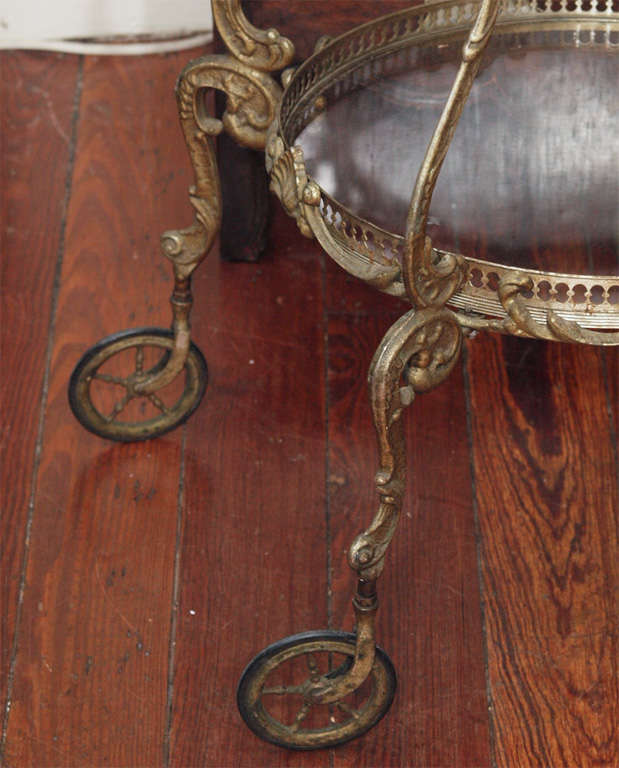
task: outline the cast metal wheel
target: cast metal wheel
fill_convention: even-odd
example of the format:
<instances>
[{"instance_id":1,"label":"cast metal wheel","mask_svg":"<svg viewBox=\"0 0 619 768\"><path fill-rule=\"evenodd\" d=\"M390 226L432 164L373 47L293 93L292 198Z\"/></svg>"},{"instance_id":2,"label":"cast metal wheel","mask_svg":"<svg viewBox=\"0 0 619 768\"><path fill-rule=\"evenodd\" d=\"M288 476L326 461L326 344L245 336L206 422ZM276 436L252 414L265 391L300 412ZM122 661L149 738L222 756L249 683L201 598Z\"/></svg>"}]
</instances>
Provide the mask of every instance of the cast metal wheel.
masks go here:
<instances>
[{"instance_id":1,"label":"cast metal wheel","mask_svg":"<svg viewBox=\"0 0 619 768\"><path fill-rule=\"evenodd\" d=\"M207 385L208 374L205 360L199 349L192 342L183 371L172 383L153 394L141 395L134 390L135 381L164 369L173 347L173 332L158 328L140 328L121 332L103 339L83 355L74 370L69 383L69 402L74 415L86 429L104 438L125 442L145 440L164 434L186 421L200 403Z\"/></svg>"},{"instance_id":2,"label":"cast metal wheel","mask_svg":"<svg viewBox=\"0 0 619 768\"><path fill-rule=\"evenodd\" d=\"M374 665L367 679L358 690L333 704L320 704L312 701L309 689L322 679L332 679L343 674L352 666L355 650L355 634L332 631L315 631L291 636L266 648L247 666L241 678L237 693L237 704L245 722L260 738L285 748L307 750L330 747L347 742L365 733L383 717L391 705L396 689L396 674L389 657L377 646Z\"/></svg>"}]
</instances>

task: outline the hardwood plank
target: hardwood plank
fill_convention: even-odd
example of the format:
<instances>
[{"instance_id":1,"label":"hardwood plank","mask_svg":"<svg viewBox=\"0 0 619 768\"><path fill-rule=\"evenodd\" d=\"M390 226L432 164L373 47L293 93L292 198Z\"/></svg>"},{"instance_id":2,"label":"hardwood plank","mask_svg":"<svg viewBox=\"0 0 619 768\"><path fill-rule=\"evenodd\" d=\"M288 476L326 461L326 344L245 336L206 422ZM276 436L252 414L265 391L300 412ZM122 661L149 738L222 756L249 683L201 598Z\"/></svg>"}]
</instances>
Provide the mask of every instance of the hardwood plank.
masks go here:
<instances>
[{"instance_id":1,"label":"hardwood plank","mask_svg":"<svg viewBox=\"0 0 619 768\"><path fill-rule=\"evenodd\" d=\"M460 368L435 391L420 396L405 416L409 449L409 478L402 516L379 588L378 642L392 656L398 675L398 691L392 708L383 721L363 738L335 751L335 766L356 764L391 766L430 765L489 766L489 740L475 534L462 376ZM366 373L372 356L389 324L402 313L392 311L399 304L371 289L374 311L369 315L332 313L329 322L329 500L332 546L333 623L337 627L351 628L350 598L354 579L347 564L345 554L354 536L368 524L377 504L373 483L377 460L374 433L367 396ZM331 289L331 307L337 303Z\"/></svg>"},{"instance_id":2,"label":"hardwood plank","mask_svg":"<svg viewBox=\"0 0 619 768\"><path fill-rule=\"evenodd\" d=\"M70 156L72 110L78 72L77 58L22 52L1 52L0 60L0 137L2 161L0 165L0 353L3 371L0 384L0 406L2 425L0 444L0 505L3 525L0 588L0 697L3 718L16 623L25 544L45 367L55 271L61 242L67 172Z\"/></svg>"},{"instance_id":3,"label":"hardwood plank","mask_svg":"<svg viewBox=\"0 0 619 768\"><path fill-rule=\"evenodd\" d=\"M618 447L617 443L619 432L619 350L613 348L603 350L605 365L605 372L608 389L608 397L609 417L614 441L615 453L617 453ZM619 465L616 470L619 474Z\"/></svg>"},{"instance_id":4,"label":"hardwood plank","mask_svg":"<svg viewBox=\"0 0 619 768\"><path fill-rule=\"evenodd\" d=\"M611 765L617 763L617 644L616 627L617 545L614 519L617 508L617 491L599 349L487 336L471 350L470 368L477 495L483 552L482 563L488 635L489 679L498 765L509 766L517 754L519 765Z\"/></svg>"},{"instance_id":5,"label":"hardwood plank","mask_svg":"<svg viewBox=\"0 0 619 768\"><path fill-rule=\"evenodd\" d=\"M328 766L328 753L290 753L260 741L242 723L234 702L236 686L244 665L266 645L295 632L326 627L326 603L324 365L320 255L317 245L297 235L295 226L278 211L270 238L280 246L269 251L262 265L220 263L213 257L196 277L196 293L201 296L193 329L208 357L212 377L207 406L196 413L188 426L185 504L170 754L170 765L251 766Z\"/></svg>"},{"instance_id":6,"label":"hardwood plank","mask_svg":"<svg viewBox=\"0 0 619 768\"><path fill-rule=\"evenodd\" d=\"M619 432L619 349L615 347L602 349L605 369L605 378L608 390L608 397L609 417L616 451ZM590 272L594 274L600 274L600 265L611 265L614 259L617 274L619 271L619 251L616 243L598 240L590 243L589 248L589 254L591 263ZM595 206L591 205L591 216L595 215ZM619 465L617 470L619 474Z\"/></svg>"},{"instance_id":7,"label":"hardwood plank","mask_svg":"<svg viewBox=\"0 0 619 768\"><path fill-rule=\"evenodd\" d=\"M182 433L137 446L110 446L83 432L67 411L65 388L71 368L89 342L131 324L169 324L170 267L157 255L158 228L177 227L193 215L185 197L191 176L170 90L187 54L141 60L90 60L86 68L73 191L69 215L49 391L5 765L164 765L168 703L172 703L169 762L175 765L487 765L489 739L468 467L464 464L463 385L460 370L433 393L421 396L407 416L412 471L404 514L381 585L379 640L397 664L400 686L392 711L366 738L330 753L292 754L258 742L235 712L234 691L242 666L267 643L294 632L328 624L349 628L352 579L344 555L352 538L371 518L376 449L365 396L365 372L375 345L404 305L381 296L329 264L322 278L319 250L279 213L271 231L273 253L263 265L221 265L213 255L196 276L195 335L209 361L212 379L204 404L187 427L173 700L166 697L175 558L178 480L182 470ZM617 350L604 351L481 336L469 347L483 580L486 590L489 675L497 765L614 765L616 662L616 468L601 364L606 359L611 416L617 417ZM2 262L16 284L10 300L24 287L23 306L10 304L11 313L36 307L23 356L11 345L11 372L29 379L9 391L26 441L37 419L28 403L39 396L44 362L37 348L46 332L54 255L47 240L57 236L61 206L48 189L27 238L40 248L22 263ZM72 108L60 70L76 59L32 56L61 126ZM22 515L34 446L19 445L11 462L8 492ZM6 199L28 223L32 190L17 183ZM19 107L32 137L43 127L25 95ZM31 140L28 158L45 169L49 157ZM48 259L33 280L31 266L39 255ZM329 330L326 391L324 335ZM332 574L326 568L329 541Z\"/></svg>"},{"instance_id":8,"label":"hardwood plank","mask_svg":"<svg viewBox=\"0 0 619 768\"><path fill-rule=\"evenodd\" d=\"M175 79L188 53L163 57L88 59L85 65L76 161L69 212L40 472L37 486L32 539L7 740L7 765L158 765L162 763L166 713L168 645L174 568L181 433L154 442L135 445L111 445L85 432L70 415L66 394L67 381L79 354L98 337L134 324L169 325L170 270L158 254L159 228L190 216L185 196L190 175L172 93Z\"/></svg>"},{"instance_id":9,"label":"hardwood plank","mask_svg":"<svg viewBox=\"0 0 619 768\"><path fill-rule=\"evenodd\" d=\"M618 505L615 460L602 362L602 350L528 340L483 338L471 354L469 367L473 421L472 433L479 519L482 541L482 568L488 643L489 681L497 765L509 766L517 754L521 765L611 765L617 762L617 650L616 627L617 541L614 519ZM589 242L581 228L564 222L544 246L549 256L559 252L566 269L588 263L593 274L598 262L608 263L608 243ZM535 214L522 202L522 219ZM585 203L593 216L596 204L591 200Z\"/></svg>"}]
</instances>

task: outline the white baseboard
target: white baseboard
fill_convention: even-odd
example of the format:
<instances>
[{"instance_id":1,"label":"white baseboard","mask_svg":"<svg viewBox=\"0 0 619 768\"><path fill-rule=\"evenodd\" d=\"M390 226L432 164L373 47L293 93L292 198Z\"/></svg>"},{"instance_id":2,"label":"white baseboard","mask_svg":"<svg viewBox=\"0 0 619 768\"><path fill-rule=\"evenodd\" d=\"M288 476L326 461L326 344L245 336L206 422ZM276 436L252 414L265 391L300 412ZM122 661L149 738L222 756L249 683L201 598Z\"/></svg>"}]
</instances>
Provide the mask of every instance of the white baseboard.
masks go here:
<instances>
[{"instance_id":1,"label":"white baseboard","mask_svg":"<svg viewBox=\"0 0 619 768\"><path fill-rule=\"evenodd\" d=\"M21 48L59 50L76 53L121 54L162 52L201 45L204 41L209 42L213 26L209 0L53 0L0 0L0 48Z\"/></svg>"},{"instance_id":2,"label":"white baseboard","mask_svg":"<svg viewBox=\"0 0 619 768\"><path fill-rule=\"evenodd\" d=\"M52 51L62 53L88 55L132 55L137 56L166 53L204 46L212 42L214 34L210 31L188 35L167 37L148 40L141 36L132 40L124 36L121 40L100 39L80 40L41 40L0 38L0 49L39 50Z\"/></svg>"}]
</instances>

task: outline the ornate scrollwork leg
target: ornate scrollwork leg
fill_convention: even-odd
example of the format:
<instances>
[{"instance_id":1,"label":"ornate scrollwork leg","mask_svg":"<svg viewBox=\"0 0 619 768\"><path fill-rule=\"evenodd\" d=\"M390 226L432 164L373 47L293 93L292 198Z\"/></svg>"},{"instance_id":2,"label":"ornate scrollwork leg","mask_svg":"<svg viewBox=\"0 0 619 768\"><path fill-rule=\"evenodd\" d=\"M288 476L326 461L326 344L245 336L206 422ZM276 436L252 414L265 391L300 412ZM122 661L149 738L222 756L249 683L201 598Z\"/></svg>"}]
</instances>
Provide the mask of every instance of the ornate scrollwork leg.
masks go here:
<instances>
[{"instance_id":1,"label":"ornate scrollwork leg","mask_svg":"<svg viewBox=\"0 0 619 768\"><path fill-rule=\"evenodd\" d=\"M206 366L199 350L191 343L189 319L192 305L191 276L208 252L220 228L222 209L220 183L212 138L225 130L242 145L256 149L264 149L268 126L273 122L282 91L267 71L287 65L294 52L291 43L271 29L264 33L252 26L241 13L239 0L213 3L214 17L222 27L222 35L236 56L218 55L205 56L190 63L180 75L176 90L180 120L194 170L195 184L190 190L190 201L195 211L194 221L188 228L164 232L161 239L162 252L173 264L174 288L171 298L173 321L171 334L157 329L138 329L104 339L84 355L74 370L69 387L69 398L74 414L87 429L109 439L125 441L155 437L183 422L198 405L206 385ZM208 116L204 96L208 89L221 90L226 96L226 108L221 120ZM159 411L159 415L142 419L127 415L127 407L135 399L147 400ZM133 348L133 362L128 373L110 373L106 366L111 357L124 353ZM160 395L184 370L186 375L185 390L173 403L166 403ZM99 398L93 390L103 386L113 387L119 396L111 407L109 397ZM159 358L148 367L143 363L146 348L159 350ZM107 412L102 410L99 401L107 401Z\"/></svg>"},{"instance_id":2,"label":"ornate scrollwork leg","mask_svg":"<svg viewBox=\"0 0 619 768\"><path fill-rule=\"evenodd\" d=\"M354 689L362 683L372 667L374 648L374 619L378 604L375 583L383 569L386 551L394 535L400 514L406 481L406 452L402 411L413 402L417 392L425 392L436 386L448 376L458 359L462 342L462 331L456 316L447 309L425 309L420 311L410 310L389 329L373 358L368 377L371 404L379 448L379 468L375 480L380 500L378 511L369 527L355 539L349 551L349 562L359 579L357 591L353 601L357 622L357 655L353 666L347 675L329 685L321 695L321 701L332 701Z\"/></svg>"},{"instance_id":3,"label":"ornate scrollwork leg","mask_svg":"<svg viewBox=\"0 0 619 768\"><path fill-rule=\"evenodd\" d=\"M189 314L192 302L191 291L191 274L206 256L220 227L222 209L219 176L212 138L225 130L244 146L264 148L266 141L266 131L274 118L276 106L281 96L281 89L268 74L255 70L229 56L215 55L203 57L192 62L181 73L177 86L177 96L180 119L195 174L195 184L190 191L190 200L195 210L195 222L186 229L165 232L161 239L163 253L173 262L175 286L171 301L173 312L173 327L176 341L174 350L165 369L140 383L139 392L149 393L163 386L176 376L182 368L189 342ZM206 112L204 94L207 89L219 89L227 95L227 106L221 120L209 116Z\"/></svg>"},{"instance_id":4,"label":"ornate scrollwork leg","mask_svg":"<svg viewBox=\"0 0 619 768\"><path fill-rule=\"evenodd\" d=\"M397 321L387 333L373 359L369 374L370 395L379 448L380 467L375 479L380 499L378 512L369 527L354 540L349 553L349 562L359 577L353 604L356 621L355 635L312 633L291 637L266 649L253 660L244 672L239 685L238 700L241 713L250 728L261 737L288 748L310 749L336 745L359 736L379 721L390 705L395 691L395 675L387 656L375 643L375 617L378 605L375 583L383 568L386 550L395 533L405 488L406 468L404 432L401 417L403 410L412 403L416 393L427 391L448 376L458 358L461 347L462 332L456 316L447 309L426 309L419 311L411 310ZM308 655L335 650L334 640L348 643L347 663L323 674L308 660L309 677L293 685L270 687L267 681L271 672L286 662L292 654ZM328 705L335 708L348 707L347 701L370 685L369 705L351 712L351 717L340 724L334 721L328 728L302 727L310 711ZM300 697L297 717L287 724L268 711L269 698L275 695L281 698Z\"/></svg>"},{"instance_id":5,"label":"ornate scrollwork leg","mask_svg":"<svg viewBox=\"0 0 619 768\"><path fill-rule=\"evenodd\" d=\"M373 359L369 374L370 398L378 441L380 467L375 479L380 500L379 510L368 529L356 538L349 552L349 563L363 581L375 580L382 572L386 550L394 534L399 517L406 480L406 455L403 424L401 418L403 410L413 402L416 393L427 391L442 382L449 374L458 358L461 348L462 332L456 316L447 309L426 309L418 311L411 310L399 319L386 334Z\"/></svg>"}]
</instances>

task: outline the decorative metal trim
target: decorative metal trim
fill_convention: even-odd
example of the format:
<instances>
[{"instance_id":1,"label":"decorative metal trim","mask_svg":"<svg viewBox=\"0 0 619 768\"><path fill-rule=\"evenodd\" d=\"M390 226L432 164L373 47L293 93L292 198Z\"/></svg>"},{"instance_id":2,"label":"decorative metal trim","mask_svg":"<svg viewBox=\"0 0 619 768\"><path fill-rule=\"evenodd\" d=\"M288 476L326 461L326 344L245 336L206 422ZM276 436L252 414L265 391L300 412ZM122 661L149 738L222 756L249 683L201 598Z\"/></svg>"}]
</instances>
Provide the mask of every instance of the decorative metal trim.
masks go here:
<instances>
[{"instance_id":1,"label":"decorative metal trim","mask_svg":"<svg viewBox=\"0 0 619 768\"><path fill-rule=\"evenodd\" d=\"M221 188L212 138L225 130L240 144L255 149L265 149L268 128L275 122L277 108L281 100L282 89L267 72L286 65L294 55L293 44L274 30L261 31L251 25L242 12L239 0L213 0L212 5L214 20L225 43L234 55L208 55L190 62L179 75L176 88L179 117L195 173L195 184L190 190L190 201L195 210L195 221L189 228L165 232L161 240L163 253L173 261L176 279L187 280L210 248L221 223ZM203 93L208 89L221 90L226 96L226 107L220 120L208 115Z\"/></svg>"},{"instance_id":2,"label":"decorative metal trim","mask_svg":"<svg viewBox=\"0 0 619 768\"><path fill-rule=\"evenodd\" d=\"M497 20L499 0L483 0L479 12L462 51L462 59L456 78L431 139L415 183L406 224L405 249L402 262L402 276L408 297L415 306L443 306L462 286L466 278L468 267L463 255L441 254L438 259L432 247L432 241L426 234L427 223L431 201L438 177L460 117L481 63L481 58Z\"/></svg>"},{"instance_id":3,"label":"decorative metal trim","mask_svg":"<svg viewBox=\"0 0 619 768\"><path fill-rule=\"evenodd\" d=\"M550 340L599 345L619 345L619 332L599 332L583 329L578 323L567 320L551 310L547 313L545 326L534 318L529 310L523 297L523 291L531 291L534 284L528 275L521 273L517 273L499 284L498 292L503 306L508 316L504 323L504 330L513 334L523 333L527 335Z\"/></svg>"},{"instance_id":4,"label":"decorative metal trim","mask_svg":"<svg viewBox=\"0 0 619 768\"><path fill-rule=\"evenodd\" d=\"M305 192L308 181L304 163L302 150L298 147L285 149L283 141L277 134L277 123L274 123L273 128L270 132L266 149L266 167L270 177L269 189L278 197L288 215L296 219L297 224L302 234L310 239L314 236L303 209L303 198L311 200L312 191Z\"/></svg>"},{"instance_id":5,"label":"decorative metal trim","mask_svg":"<svg viewBox=\"0 0 619 768\"><path fill-rule=\"evenodd\" d=\"M478 3L471 0L450 0L415 7L381 17L358 27L325 44L299 67L282 100L280 119L284 138L289 145L313 117L312 105L318 95L333 87L333 97L337 98L349 90L360 86L378 74L388 74L380 60L401 50L404 64L406 47L434 45L439 37L442 42L464 40L475 19ZM619 38L616 34L617 12L613 10L612 0L601 0L596 4L585 0L504 0L494 31L502 36L533 32L538 43L551 39L560 45L571 45L579 48L594 47L619 48ZM397 60L392 57L388 66L397 66Z\"/></svg>"},{"instance_id":6,"label":"decorative metal trim","mask_svg":"<svg viewBox=\"0 0 619 768\"><path fill-rule=\"evenodd\" d=\"M567 274L512 267L434 248L414 227L409 228L409 239L386 231L357 216L320 189L305 172L306 185L313 189L311 206L303 203L303 218L328 254L350 273L388 293L408 298L417 306L439 306L447 301L465 326L508 332L514 324L499 293L499 285L511 284L524 272L531 287L520 287L518 306L524 303L532 321L514 327L515 333L556 339L581 338L597 344L615 343L611 331L619 326L619 277ZM412 47L464 40L479 4L465 0L451 0L420 6L372 21L322 46L290 78L279 109L279 126L273 129L282 141L282 152L290 151L298 134L331 102L377 78L406 69ZM495 27L499 42L519 46L519 35L526 32L529 46L601 47L613 51L619 47L619 16L610 0L590 5L583 0L504 0ZM486 40L493 11L487 6L487 14L464 53L465 58L479 54L478 40ZM420 194L418 212L427 212L428 199L427 190ZM410 262L410 250L414 237L418 256L413 266ZM297 169L301 173L302 154L296 147ZM425 291L413 287L415 273ZM408 270L408 292L404 274Z\"/></svg>"},{"instance_id":7,"label":"decorative metal trim","mask_svg":"<svg viewBox=\"0 0 619 768\"><path fill-rule=\"evenodd\" d=\"M285 66L294 56L293 44L274 30L260 31L251 25L242 13L239 0L212 0L213 15L221 35L234 56L222 55L205 56L188 63L177 81L176 93L180 120L194 171L195 183L189 190L190 201L195 211L194 222L187 228L164 232L161 238L161 248L164 255L172 261L175 281L171 302L173 314L174 347L165 366L140 382L140 392L153 393L171 381L182 370L190 350L190 314L192 306L191 275L208 253L221 226L222 206L220 181L212 138L225 129L239 144L256 149L265 149L268 128L275 120L277 107L281 99L282 89L267 72ZM220 120L207 115L204 93L208 89L216 89L226 93L226 108Z\"/></svg>"},{"instance_id":8,"label":"decorative metal trim","mask_svg":"<svg viewBox=\"0 0 619 768\"><path fill-rule=\"evenodd\" d=\"M226 46L235 59L249 66L264 71L276 71L288 66L294 58L294 47L291 41L283 36L275 29L261 30L253 26L248 20L242 10L240 0L212 0L212 8L214 21L218 31Z\"/></svg>"},{"instance_id":9,"label":"decorative metal trim","mask_svg":"<svg viewBox=\"0 0 619 768\"><path fill-rule=\"evenodd\" d=\"M386 231L356 216L322 190L319 209L321 222L311 223L318 240L339 264L352 274L374 285L383 291L402 298L407 296L400 274L400 263L405 245L404 238ZM566 321L579 322L586 328L613 329L619 321L619 278L567 274L527 270L526 274L531 280L530 288L523 288L529 311L536 322L545 324L547 312L553 312ZM449 307L504 320L508 316L498 293L499 285L523 273L522 269L468 257L469 269L465 284L448 302ZM440 257L450 254L440 249L432 249ZM375 280L376 275L389 275L387 280Z\"/></svg>"}]
</instances>

